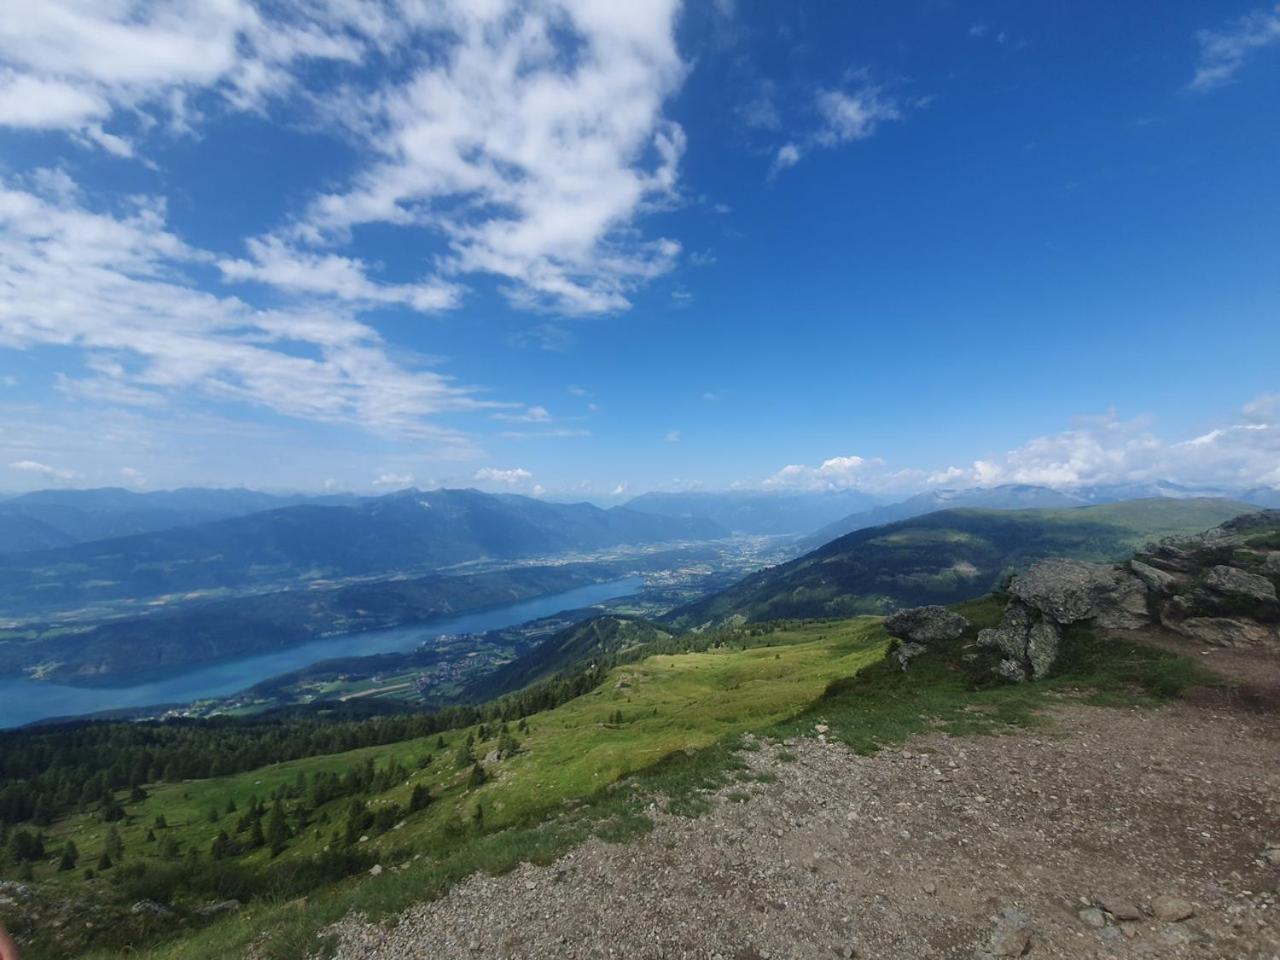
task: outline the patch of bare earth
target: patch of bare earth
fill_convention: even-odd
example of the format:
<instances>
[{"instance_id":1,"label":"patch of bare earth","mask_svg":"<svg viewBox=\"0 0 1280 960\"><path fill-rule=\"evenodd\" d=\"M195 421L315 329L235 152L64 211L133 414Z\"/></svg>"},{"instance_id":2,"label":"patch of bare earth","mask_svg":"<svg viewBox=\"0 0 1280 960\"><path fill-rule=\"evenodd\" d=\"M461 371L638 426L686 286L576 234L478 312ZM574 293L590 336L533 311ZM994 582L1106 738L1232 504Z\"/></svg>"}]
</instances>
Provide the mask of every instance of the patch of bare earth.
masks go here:
<instances>
[{"instance_id":1,"label":"patch of bare earth","mask_svg":"<svg viewBox=\"0 0 1280 960\"><path fill-rule=\"evenodd\" d=\"M1114 709L1064 703L1050 711L1051 726L994 737L953 738L935 733L867 759L840 745L806 738L786 746L797 760L780 762L776 744L743 755L754 771L775 775L777 782L740 784L721 790L712 813L688 820L655 811L655 832L631 844L586 843L547 868L524 866L504 877L472 877L440 900L415 907L387 926L350 918L337 926L339 957L366 960L467 957L502 958L931 958L1013 956L1056 958L1280 958L1280 721L1274 711L1251 709L1219 695L1153 709Z\"/></svg>"}]
</instances>

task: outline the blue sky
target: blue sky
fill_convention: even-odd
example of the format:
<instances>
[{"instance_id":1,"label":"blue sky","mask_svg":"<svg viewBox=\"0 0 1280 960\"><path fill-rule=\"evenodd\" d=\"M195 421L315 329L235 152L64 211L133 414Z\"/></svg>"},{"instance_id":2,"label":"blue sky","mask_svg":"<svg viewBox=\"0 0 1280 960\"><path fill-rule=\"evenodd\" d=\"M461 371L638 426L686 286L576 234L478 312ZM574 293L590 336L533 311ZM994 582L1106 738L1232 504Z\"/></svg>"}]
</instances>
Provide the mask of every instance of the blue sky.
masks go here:
<instances>
[{"instance_id":1,"label":"blue sky","mask_svg":"<svg viewBox=\"0 0 1280 960\"><path fill-rule=\"evenodd\" d=\"M394 0L48 0L0 15L0 487L207 484L360 491L442 483L601 499L661 487L857 488L886 493L1015 481L1059 485L1163 479L1199 484L1280 486L1280 6L1245 2L1139 4L913 3L399 3Z\"/></svg>"}]
</instances>

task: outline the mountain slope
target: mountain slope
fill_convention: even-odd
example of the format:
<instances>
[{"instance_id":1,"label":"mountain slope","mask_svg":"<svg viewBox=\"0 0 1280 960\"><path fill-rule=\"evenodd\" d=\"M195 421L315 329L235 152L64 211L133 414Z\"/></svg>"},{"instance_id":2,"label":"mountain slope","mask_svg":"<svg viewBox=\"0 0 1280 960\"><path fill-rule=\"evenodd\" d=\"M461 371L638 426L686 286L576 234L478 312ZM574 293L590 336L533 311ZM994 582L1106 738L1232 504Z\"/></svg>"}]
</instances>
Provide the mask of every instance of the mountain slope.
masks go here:
<instances>
[{"instance_id":1,"label":"mountain slope","mask_svg":"<svg viewBox=\"0 0 1280 960\"><path fill-rule=\"evenodd\" d=\"M536 681L584 664L595 658L626 650L672 636L671 632L638 617L604 614L569 626L540 643L527 653L473 684L466 690L466 698L478 702L518 690Z\"/></svg>"},{"instance_id":2,"label":"mountain slope","mask_svg":"<svg viewBox=\"0 0 1280 960\"><path fill-rule=\"evenodd\" d=\"M930 491L913 496L902 502L877 507L848 515L823 527L801 542L802 550L813 550L837 538L858 530L912 518L941 510L964 508L1007 509L1028 509L1061 508L1087 505L1087 501L1075 495L1039 486L1020 484L1010 484L996 487Z\"/></svg>"},{"instance_id":3,"label":"mountain slope","mask_svg":"<svg viewBox=\"0 0 1280 960\"><path fill-rule=\"evenodd\" d=\"M268 588L294 582L423 571L481 559L509 560L574 551L684 539L712 539L724 534L713 522L652 516L620 508L604 510L588 504L555 504L513 495L496 496L472 490L440 490L427 493L410 490L345 506L301 505L176 529L0 558L0 612L12 615L71 609L95 602L138 601L179 592Z\"/></svg>"},{"instance_id":4,"label":"mountain slope","mask_svg":"<svg viewBox=\"0 0 1280 960\"><path fill-rule=\"evenodd\" d=\"M776 535L806 533L853 511L864 511L875 503L874 498L856 491L813 493L780 493L756 491L726 491L722 492L653 492L636 497L625 505L629 510L671 517L708 520L733 532L760 535Z\"/></svg>"},{"instance_id":5,"label":"mountain slope","mask_svg":"<svg viewBox=\"0 0 1280 960\"><path fill-rule=\"evenodd\" d=\"M970 509L949 510L848 534L794 561L754 574L725 591L673 611L665 620L680 628L737 618L753 621L798 617L822 617L884 612L895 607L929 603L949 603L979 596L995 587L1006 573L1047 555L1096 560L1117 559L1156 537L1197 532L1249 511L1251 507L1231 500L1157 499L1068 509L1003 511Z\"/></svg>"}]
</instances>

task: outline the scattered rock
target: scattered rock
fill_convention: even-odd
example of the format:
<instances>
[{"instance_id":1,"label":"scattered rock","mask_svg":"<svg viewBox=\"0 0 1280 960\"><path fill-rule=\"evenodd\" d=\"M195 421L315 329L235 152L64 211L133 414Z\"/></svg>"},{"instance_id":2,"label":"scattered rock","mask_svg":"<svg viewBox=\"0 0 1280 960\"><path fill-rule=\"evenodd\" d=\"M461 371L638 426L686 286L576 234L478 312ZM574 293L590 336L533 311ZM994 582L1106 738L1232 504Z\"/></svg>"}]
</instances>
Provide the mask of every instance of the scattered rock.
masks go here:
<instances>
[{"instance_id":1,"label":"scattered rock","mask_svg":"<svg viewBox=\"0 0 1280 960\"><path fill-rule=\"evenodd\" d=\"M923 645L948 642L958 639L969 626L969 621L961 615L941 606L931 605L902 610L889 616L884 622L884 627L890 635L912 643Z\"/></svg>"},{"instance_id":2,"label":"scattered rock","mask_svg":"<svg viewBox=\"0 0 1280 960\"><path fill-rule=\"evenodd\" d=\"M820 734L824 734L828 733L830 729L827 724L820 723L816 724L814 728L816 733Z\"/></svg>"},{"instance_id":3,"label":"scattered rock","mask_svg":"<svg viewBox=\"0 0 1280 960\"><path fill-rule=\"evenodd\" d=\"M229 899L209 904L195 909L192 913L203 919L211 919L219 916L236 912L241 909L242 903L236 899Z\"/></svg>"},{"instance_id":4,"label":"scattered rock","mask_svg":"<svg viewBox=\"0 0 1280 960\"><path fill-rule=\"evenodd\" d=\"M1104 913L1101 909L1094 907L1079 910L1077 916L1088 926L1096 928L1103 928L1108 924Z\"/></svg>"},{"instance_id":5,"label":"scattered rock","mask_svg":"<svg viewBox=\"0 0 1280 960\"><path fill-rule=\"evenodd\" d=\"M904 671L907 669L911 660L927 651L927 647L922 644L911 642L904 642L899 644L895 652L895 656Z\"/></svg>"},{"instance_id":6,"label":"scattered rock","mask_svg":"<svg viewBox=\"0 0 1280 960\"><path fill-rule=\"evenodd\" d=\"M1264 851L1263 857L1270 865L1280 867L1280 847L1271 847Z\"/></svg>"},{"instance_id":7,"label":"scattered rock","mask_svg":"<svg viewBox=\"0 0 1280 960\"><path fill-rule=\"evenodd\" d=\"M1190 617L1185 619L1166 619L1165 625L1180 634L1210 645L1223 647L1244 646L1271 646L1277 639L1275 630L1251 620L1222 617Z\"/></svg>"},{"instance_id":8,"label":"scattered rock","mask_svg":"<svg viewBox=\"0 0 1280 960\"><path fill-rule=\"evenodd\" d=\"M1109 897L1099 899L1099 906L1117 920L1122 921L1136 921L1144 919L1144 915L1134 902L1122 897Z\"/></svg>"},{"instance_id":9,"label":"scattered rock","mask_svg":"<svg viewBox=\"0 0 1280 960\"><path fill-rule=\"evenodd\" d=\"M382 864L374 864L369 870L370 876L376 877L381 875L384 871Z\"/></svg>"},{"instance_id":10,"label":"scattered rock","mask_svg":"<svg viewBox=\"0 0 1280 960\"><path fill-rule=\"evenodd\" d=\"M1151 905L1152 913L1158 920L1169 923L1183 921L1195 915L1194 907L1187 901L1173 896L1164 895L1154 898Z\"/></svg>"},{"instance_id":11,"label":"scattered rock","mask_svg":"<svg viewBox=\"0 0 1280 960\"><path fill-rule=\"evenodd\" d=\"M136 915L144 915L160 917L173 915L173 911L169 908L161 904L151 900L144 899L136 902L130 908L130 913Z\"/></svg>"},{"instance_id":12,"label":"scattered rock","mask_svg":"<svg viewBox=\"0 0 1280 960\"><path fill-rule=\"evenodd\" d=\"M1031 933L1029 925L1029 919L1023 912L1016 909L1004 909L997 918L996 927L989 939L987 951L992 957L1020 957L1029 950L1031 943Z\"/></svg>"}]
</instances>

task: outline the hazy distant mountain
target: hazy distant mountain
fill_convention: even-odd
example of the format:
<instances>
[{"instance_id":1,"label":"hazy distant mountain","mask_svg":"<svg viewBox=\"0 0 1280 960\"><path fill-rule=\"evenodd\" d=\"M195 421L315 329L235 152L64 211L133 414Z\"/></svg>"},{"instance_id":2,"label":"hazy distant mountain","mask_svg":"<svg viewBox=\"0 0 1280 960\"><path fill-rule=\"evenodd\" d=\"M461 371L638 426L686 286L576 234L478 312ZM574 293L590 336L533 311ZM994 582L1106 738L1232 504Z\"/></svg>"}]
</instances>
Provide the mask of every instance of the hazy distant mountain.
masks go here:
<instances>
[{"instance_id":1,"label":"hazy distant mountain","mask_svg":"<svg viewBox=\"0 0 1280 960\"><path fill-rule=\"evenodd\" d=\"M1271 508L1280 508L1280 488L1258 487L1241 494L1240 499L1251 504Z\"/></svg>"},{"instance_id":2,"label":"hazy distant mountain","mask_svg":"<svg viewBox=\"0 0 1280 960\"><path fill-rule=\"evenodd\" d=\"M846 516L817 530L801 542L802 549L811 550L854 531L923 515L941 510L959 508L1018 509L1055 508L1087 505L1091 501L1076 494L1061 492L1047 487L1021 484L1012 484L986 488L974 488L955 490L939 490L918 494L901 502L877 507Z\"/></svg>"},{"instance_id":3,"label":"hazy distant mountain","mask_svg":"<svg viewBox=\"0 0 1280 960\"><path fill-rule=\"evenodd\" d=\"M1106 560L1124 556L1155 537L1196 533L1254 509L1245 503L1216 499L1160 498L1085 507L1017 510L953 509L853 532L795 560L753 574L727 590L674 611L662 620L684 628L736 618L757 621L785 618L837 617L884 612L902 606L929 603L950 603L979 596L993 589L1005 573L1046 556Z\"/></svg>"},{"instance_id":4,"label":"hazy distant mountain","mask_svg":"<svg viewBox=\"0 0 1280 960\"><path fill-rule=\"evenodd\" d=\"M410 570L421 571L484 558L505 560L624 545L717 538L726 532L709 520L662 517L620 508L604 510L589 504L554 504L516 495L492 495L473 490L406 491L345 506L299 505L158 532L71 545L57 549L0 557L0 612L11 615L75 608L96 601L142 600L168 594L202 590L258 588L295 581L392 574Z\"/></svg>"},{"instance_id":5,"label":"hazy distant mountain","mask_svg":"<svg viewBox=\"0 0 1280 960\"><path fill-rule=\"evenodd\" d=\"M709 520L735 533L770 535L806 533L854 511L864 511L878 502L876 497L856 491L809 493L788 493L757 491L726 491L722 492L655 492L638 496L625 504L627 509L670 517Z\"/></svg>"},{"instance_id":6,"label":"hazy distant mountain","mask_svg":"<svg viewBox=\"0 0 1280 960\"><path fill-rule=\"evenodd\" d=\"M0 501L0 553L56 548L83 542L160 531L176 527L214 521L309 502L355 502L354 496L315 498L299 495L275 495L244 489L187 488L169 491L139 492L118 488L102 488L81 490L41 490Z\"/></svg>"}]
</instances>

